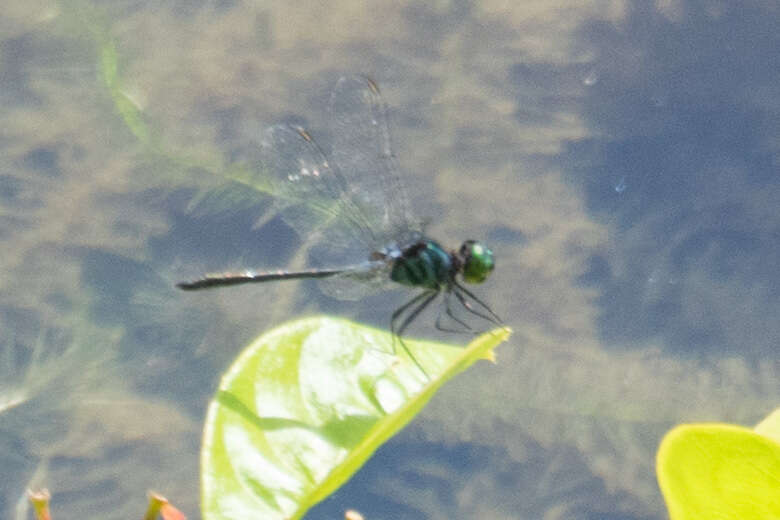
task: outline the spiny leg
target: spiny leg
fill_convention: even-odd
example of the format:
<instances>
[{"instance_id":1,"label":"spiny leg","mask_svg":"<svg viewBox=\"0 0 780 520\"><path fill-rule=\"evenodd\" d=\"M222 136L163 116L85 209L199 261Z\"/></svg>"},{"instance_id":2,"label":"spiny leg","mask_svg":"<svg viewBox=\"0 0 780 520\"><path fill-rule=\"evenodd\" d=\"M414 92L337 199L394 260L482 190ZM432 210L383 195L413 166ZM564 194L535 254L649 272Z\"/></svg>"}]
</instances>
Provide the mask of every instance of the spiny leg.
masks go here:
<instances>
[{"instance_id":1,"label":"spiny leg","mask_svg":"<svg viewBox=\"0 0 780 520\"><path fill-rule=\"evenodd\" d=\"M394 339L396 335L400 344L406 353L427 379L431 379L428 374L416 358L407 347L403 340L402 335L406 329L414 320L438 295L439 291L434 290L424 292L413 299L412 302L416 302L422 299L421 303L412 309L404 319L399 327L396 330L391 322L391 331ZM405 304L401 310L409 307L409 304ZM394 314L394 318L397 318L397 310Z\"/></svg>"},{"instance_id":2,"label":"spiny leg","mask_svg":"<svg viewBox=\"0 0 780 520\"><path fill-rule=\"evenodd\" d=\"M393 355L397 354L395 343L395 338L398 334L395 325L398 318L410 307L417 303L428 295L428 291L424 291L413 298L394 311L391 317L390 326L392 338L392 351Z\"/></svg>"},{"instance_id":3,"label":"spiny leg","mask_svg":"<svg viewBox=\"0 0 780 520\"><path fill-rule=\"evenodd\" d=\"M442 312L440 311L437 317L435 324L436 329L444 332L455 333L474 332L472 328L466 323L455 315L454 314L451 307L451 289L448 289L444 297L444 306L446 315L455 322L462 326L462 329L453 329L441 326L441 322Z\"/></svg>"},{"instance_id":4,"label":"spiny leg","mask_svg":"<svg viewBox=\"0 0 780 520\"><path fill-rule=\"evenodd\" d=\"M454 292L459 301L466 310L471 313L485 320L498 325L503 325L503 323L495 317L490 315L485 314L476 310L457 289Z\"/></svg>"},{"instance_id":5,"label":"spiny leg","mask_svg":"<svg viewBox=\"0 0 780 520\"><path fill-rule=\"evenodd\" d=\"M472 306L466 304L465 299L456 289L455 293L465 308L474 314L479 316L489 321L498 325L503 326L503 321L488 305L483 302L476 296L456 281L454 283L456 288L464 293L489 313L492 318L490 318L474 310Z\"/></svg>"}]
</instances>

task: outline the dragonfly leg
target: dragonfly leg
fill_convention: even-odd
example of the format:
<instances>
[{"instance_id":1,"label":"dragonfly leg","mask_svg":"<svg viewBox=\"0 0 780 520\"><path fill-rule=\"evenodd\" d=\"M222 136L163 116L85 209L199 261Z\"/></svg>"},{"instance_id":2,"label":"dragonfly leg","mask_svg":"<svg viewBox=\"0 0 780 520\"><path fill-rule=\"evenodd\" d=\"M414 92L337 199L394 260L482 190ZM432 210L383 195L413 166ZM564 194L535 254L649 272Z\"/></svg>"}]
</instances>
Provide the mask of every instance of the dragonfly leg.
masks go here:
<instances>
[{"instance_id":1,"label":"dragonfly leg","mask_svg":"<svg viewBox=\"0 0 780 520\"><path fill-rule=\"evenodd\" d=\"M390 326L392 338L392 352L394 355L398 353L395 346L395 339L399 334L398 327L396 327L396 322L407 309L413 306L423 299L428 295L428 291L424 291L413 298L394 311L391 317Z\"/></svg>"},{"instance_id":2,"label":"dragonfly leg","mask_svg":"<svg viewBox=\"0 0 780 520\"><path fill-rule=\"evenodd\" d=\"M452 320L463 327L460 329L448 328L441 325L442 312L440 311L437 317L435 324L436 329L443 332L456 333L474 332L472 328L466 323L455 315L454 314L451 307L451 290L447 290L444 297L444 313Z\"/></svg>"},{"instance_id":3,"label":"dragonfly leg","mask_svg":"<svg viewBox=\"0 0 780 520\"><path fill-rule=\"evenodd\" d=\"M483 313L475 309L462 293L457 290L454 292L459 301L464 308L469 312L485 320L498 325L502 326L503 324L496 316Z\"/></svg>"},{"instance_id":4,"label":"dragonfly leg","mask_svg":"<svg viewBox=\"0 0 780 520\"><path fill-rule=\"evenodd\" d=\"M500 326L504 326L503 321L491 308L472 293L456 281L455 283L456 290L454 291L460 302L468 311L484 319ZM489 313L489 316L475 310L471 304L470 305L463 295L464 294L470 298Z\"/></svg>"},{"instance_id":5,"label":"dragonfly leg","mask_svg":"<svg viewBox=\"0 0 780 520\"><path fill-rule=\"evenodd\" d=\"M394 312L391 322L391 332L393 336L393 343L395 340L396 336L401 346L409 357L415 364L425 377L429 379L428 374L403 341L402 334L414 320L438 295L440 291L425 291L408 302ZM417 304L404 318L399 327L395 327L395 322L405 310L409 308Z\"/></svg>"}]
</instances>

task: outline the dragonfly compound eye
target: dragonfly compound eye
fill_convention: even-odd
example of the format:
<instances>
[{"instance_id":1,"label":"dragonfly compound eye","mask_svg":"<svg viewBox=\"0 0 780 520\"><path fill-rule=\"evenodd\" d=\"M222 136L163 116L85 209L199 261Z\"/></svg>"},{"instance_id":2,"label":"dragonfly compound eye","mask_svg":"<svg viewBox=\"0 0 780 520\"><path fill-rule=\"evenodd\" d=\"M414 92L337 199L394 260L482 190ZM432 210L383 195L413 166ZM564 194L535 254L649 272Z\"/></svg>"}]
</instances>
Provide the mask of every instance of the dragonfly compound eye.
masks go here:
<instances>
[{"instance_id":1,"label":"dragonfly compound eye","mask_svg":"<svg viewBox=\"0 0 780 520\"><path fill-rule=\"evenodd\" d=\"M463 271L462 273L464 281L468 283L480 283L484 281L492 271L495 265L493 252L478 241L468 240L461 247L460 254L463 261Z\"/></svg>"}]
</instances>

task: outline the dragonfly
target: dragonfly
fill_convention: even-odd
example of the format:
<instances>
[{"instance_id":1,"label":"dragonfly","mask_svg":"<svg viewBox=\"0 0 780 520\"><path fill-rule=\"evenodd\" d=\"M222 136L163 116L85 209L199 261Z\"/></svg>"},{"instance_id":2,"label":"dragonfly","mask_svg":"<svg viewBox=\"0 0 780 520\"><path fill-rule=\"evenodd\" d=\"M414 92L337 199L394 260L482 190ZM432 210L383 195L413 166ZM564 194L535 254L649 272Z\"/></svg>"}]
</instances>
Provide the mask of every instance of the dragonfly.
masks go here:
<instances>
[{"instance_id":1,"label":"dragonfly","mask_svg":"<svg viewBox=\"0 0 780 520\"><path fill-rule=\"evenodd\" d=\"M427 372L402 340L406 329L440 296L442 303L434 325L439 331L476 333L463 317L453 311L453 302L481 320L502 326L503 320L463 284L483 283L495 268L493 251L479 241L466 239L458 249L449 250L425 234L423 221L415 218L392 146L388 125L388 108L376 83L364 75L341 77L331 95L329 116L333 132L331 152L327 155L307 130L299 126L282 124L268 128L259 143L252 143L242 158L249 170L256 172L262 182L269 184L276 208L286 222L303 237L316 237L319 266L298 271L248 271L205 275L198 279L178 283L177 287L187 291L254 283L302 279L320 279L326 293L345 299L356 299L378 289L402 286L418 290L417 294L392 312L390 322L393 354L396 354L396 339L407 355L427 378ZM443 324L444 316L451 320L449 325Z\"/></svg>"}]
</instances>

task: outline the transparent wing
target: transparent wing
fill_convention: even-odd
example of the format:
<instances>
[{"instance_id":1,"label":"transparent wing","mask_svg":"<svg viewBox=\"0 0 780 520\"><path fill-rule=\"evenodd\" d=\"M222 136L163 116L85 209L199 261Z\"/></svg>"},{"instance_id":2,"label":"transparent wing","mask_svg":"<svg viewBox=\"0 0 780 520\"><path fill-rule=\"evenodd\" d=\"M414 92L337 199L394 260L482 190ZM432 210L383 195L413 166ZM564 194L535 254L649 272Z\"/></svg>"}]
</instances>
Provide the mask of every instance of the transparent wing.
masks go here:
<instances>
[{"instance_id":1,"label":"transparent wing","mask_svg":"<svg viewBox=\"0 0 780 520\"><path fill-rule=\"evenodd\" d=\"M277 125L268 129L261 143L261 164L272 183L277 206L282 210L296 206L302 206L303 211L294 212L295 218L287 218L288 222L303 236L315 229L332 228L349 229L353 234L353 239L364 242L370 247L373 234L369 220L351 201L351 189L346 180L329 162L318 145L304 129L287 125Z\"/></svg>"},{"instance_id":2,"label":"transparent wing","mask_svg":"<svg viewBox=\"0 0 780 520\"><path fill-rule=\"evenodd\" d=\"M275 209L294 230L315 249L314 266L336 267L366 260L373 249L376 240L369 220L353 202L351 196L351 189L346 180L330 163L318 145L304 129L288 125L277 125L267 128L259 142L254 142L239 152L235 158L255 178L252 184L263 184L272 196Z\"/></svg>"},{"instance_id":3,"label":"transparent wing","mask_svg":"<svg viewBox=\"0 0 780 520\"><path fill-rule=\"evenodd\" d=\"M423 225L413 217L406 189L400 177L397 161L392 149L388 126L387 107L376 84L369 78L362 76L349 76L340 79L333 91L330 105L333 134L333 149L332 158L352 190L351 194L352 202L369 220L377 242L374 246L378 248L394 243L408 243L421 233Z\"/></svg>"},{"instance_id":4,"label":"transparent wing","mask_svg":"<svg viewBox=\"0 0 780 520\"><path fill-rule=\"evenodd\" d=\"M394 284L390 278L392 264L385 261L370 261L345 271L338 275L319 280L318 284L322 291L330 296L343 300L355 300L360 299L370 294L391 288Z\"/></svg>"},{"instance_id":5,"label":"transparent wing","mask_svg":"<svg viewBox=\"0 0 780 520\"><path fill-rule=\"evenodd\" d=\"M387 109L375 84L367 77L353 76L340 79L331 96L330 121L333 138L333 153L330 160L312 137L303 128L287 125L277 125L266 130L261 139L238 153L237 162L243 163L251 185L264 185L273 197L275 207L281 215L309 245L310 266L329 268L352 265L367 260L372 253L394 245L407 243L420 235L422 226L412 218L406 191L402 183L391 147L387 121ZM321 284L328 293L343 299L355 299L389 283L389 263L382 261L370 261Z\"/></svg>"}]
</instances>

